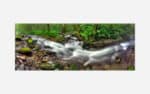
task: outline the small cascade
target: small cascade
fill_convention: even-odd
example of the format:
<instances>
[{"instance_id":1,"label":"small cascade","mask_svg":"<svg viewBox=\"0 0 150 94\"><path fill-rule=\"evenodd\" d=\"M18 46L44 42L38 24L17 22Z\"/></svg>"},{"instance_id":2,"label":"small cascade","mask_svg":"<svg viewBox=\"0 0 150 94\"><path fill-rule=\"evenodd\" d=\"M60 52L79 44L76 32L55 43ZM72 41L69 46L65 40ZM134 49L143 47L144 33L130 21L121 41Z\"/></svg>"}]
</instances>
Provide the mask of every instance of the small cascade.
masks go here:
<instances>
[{"instance_id":1,"label":"small cascade","mask_svg":"<svg viewBox=\"0 0 150 94\"><path fill-rule=\"evenodd\" d=\"M67 39L66 43L63 44L49 40L36 36L31 36L30 34L30 36L33 40L37 41L36 43L41 46L42 49L52 52L56 53L57 57L62 58L64 60L83 60L85 65L87 65L91 63L100 63L104 61L109 60L113 61L115 58L116 57L121 54L127 51L128 49L129 48L134 46L134 40L130 40L125 42L123 42L107 47L106 47L102 49L93 51L87 50L82 47L84 43L82 42L84 41L79 41L76 37L69 35L65 36L66 40Z\"/></svg>"}]
</instances>

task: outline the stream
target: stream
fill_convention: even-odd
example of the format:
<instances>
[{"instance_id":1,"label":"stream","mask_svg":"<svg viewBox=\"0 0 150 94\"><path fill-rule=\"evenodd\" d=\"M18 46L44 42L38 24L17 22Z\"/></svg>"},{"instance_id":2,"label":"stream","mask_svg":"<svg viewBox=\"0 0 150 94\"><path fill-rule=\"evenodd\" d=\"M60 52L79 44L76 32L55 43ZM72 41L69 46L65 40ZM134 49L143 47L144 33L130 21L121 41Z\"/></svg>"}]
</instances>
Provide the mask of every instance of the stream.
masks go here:
<instances>
[{"instance_id":1,"label":"stream","mask_svg":"<svg viewBox=\"0 0 150 94\"><path fill-rule=\"evenodd\" d=\"M124 42L118 43L117 43L114 45L109 46L98 50L96 49L97 50L84 49L83 47L84 43L83 41L79 41L76 37L69 35L65 36L65 38L69 39L64 43L60 43L45 39L45 38L40 37L32 35L29 36L32 38L35 42L36 40L36 44L41 46L41 49L51 52L56 53L56 55L57 57L63 59L61 60L67 61L71 60L79 62L84 63L84 66L86 66L90 64L95 63L103 64L109 62L109 63L113 63L116 59L118 57L122 56L130 49L135 46L134 40L131 40L133 39Z\"/></svg>"}]
</instances>

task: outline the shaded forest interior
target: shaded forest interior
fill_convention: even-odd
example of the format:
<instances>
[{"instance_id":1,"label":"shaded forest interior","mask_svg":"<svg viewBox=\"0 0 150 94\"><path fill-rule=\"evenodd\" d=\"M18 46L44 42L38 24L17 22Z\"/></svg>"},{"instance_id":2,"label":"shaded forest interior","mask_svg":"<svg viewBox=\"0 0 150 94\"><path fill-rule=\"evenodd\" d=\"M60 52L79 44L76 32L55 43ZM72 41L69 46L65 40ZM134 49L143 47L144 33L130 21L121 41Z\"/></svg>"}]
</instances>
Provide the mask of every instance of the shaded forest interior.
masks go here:
<instances>
[{"instance_id":1,"label":"shaded forest interior","mask_svg":"<svg viewBox=\"0 0 150 94\"><path fill-rule=\"evenodd\" d=\"M104 59L105 57L109 58L108 61L101 62L97 63L93 63L87 66L84 66L85 61L79 62L77 60L81 61L79 59L68 61L63 60L63 59L58 57L57 55L50 51L44 50L48 48L46 45L44 49L43 48L43 44L41 45L37 45L36 43L29 35L33 36L35 35L39 37L40 37L40 39L44 38L45 40L41 43L45 43L48 41L53 41L54 42L58 45L64 46L68 43L66 42L71 40L69 39L65 39L68 34L72 40L73 38L77 39L70 43L72 45L74 41L74 43L83 42L81 49L75 48L76 50L71 52L73 53L78 50L82 52L87 52L96 51L94 52L99 51L100 53L100 50L106 47L106 48L112 45L117 45L122 42L127 41L134 40L135 34L135 25L131 23L132 24L28 24L18 23L15 25L16 43L16 54L15 69L18 70L134 70L135 68L134 63L134 47L128 49L128 50L120 52L112 52L115 53L119 53L120 55L114 61L110 64L111 59L110 58L114 55L110 54L112 55L105 53ZM114 50L113 46L112 48L109 48L110 51L108 53ZM48 42L50 46L50 43ZM104 56L100 57L101 58Z\"/></svg>"}]
</instances>

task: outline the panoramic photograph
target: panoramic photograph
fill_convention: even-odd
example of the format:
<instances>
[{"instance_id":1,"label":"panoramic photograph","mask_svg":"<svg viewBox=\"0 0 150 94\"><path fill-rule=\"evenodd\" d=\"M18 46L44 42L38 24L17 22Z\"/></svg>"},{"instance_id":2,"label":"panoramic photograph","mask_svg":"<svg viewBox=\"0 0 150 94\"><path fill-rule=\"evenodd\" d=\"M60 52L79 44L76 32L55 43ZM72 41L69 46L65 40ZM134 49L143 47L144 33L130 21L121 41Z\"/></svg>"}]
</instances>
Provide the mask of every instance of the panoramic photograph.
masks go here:
<instances>
[{"instance_id":1,"label":"panoramic photograph","mask_svg":"<svg viewBox=\"0 0 150 94\"><path fill-rule=\"evenodd\" d=\"M93 70L100 71L111 71L115 70L126 71L135 71L135 24L133 23L96 23L77 23L73 24L69 23L32 23L16 23L15 26L15 70L18 71L95 71Z\"/></svg>"}]
</instances>

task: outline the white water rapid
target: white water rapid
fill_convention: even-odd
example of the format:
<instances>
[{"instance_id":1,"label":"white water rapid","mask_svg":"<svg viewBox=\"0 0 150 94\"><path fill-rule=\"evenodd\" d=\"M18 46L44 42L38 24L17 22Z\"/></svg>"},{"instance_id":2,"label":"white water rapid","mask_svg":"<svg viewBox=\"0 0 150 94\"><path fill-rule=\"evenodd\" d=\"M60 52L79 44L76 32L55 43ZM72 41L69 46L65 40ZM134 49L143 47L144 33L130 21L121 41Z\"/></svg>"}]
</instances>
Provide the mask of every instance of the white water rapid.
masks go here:
<instances>
[{"instance_id":1,"label":"white water rapid","mask_svg":"<svg viewBox=\"0 0 150 94\"><path fill-rule=\"evenodd\" d=\"M79 60L84 61L84 64L85 66L91 63L101 63L108 60L114 61L116 57L125 52L126 52L126 51L129 47L133 47L134 45L134 40L126 41L127 42L118 43L118 44L107 47L104 48L99 50L93 51L88 50L84 49L83 49L82 45L83 47L83 42L78 40L76 37L70 36L69 35L65 37L71 38L64 44L63 44L56 42L52 41L36 36L30 36L32 39L37 41L36 43L42 47L42 49L47 50L51 52L52 52L56 53L57 57L62 58L64 60L74 60L78 61Z\"/></svg>"}]
</instances>

